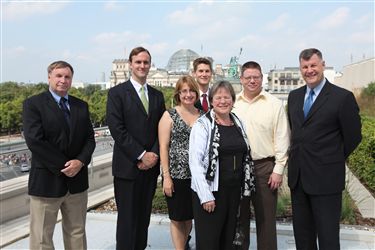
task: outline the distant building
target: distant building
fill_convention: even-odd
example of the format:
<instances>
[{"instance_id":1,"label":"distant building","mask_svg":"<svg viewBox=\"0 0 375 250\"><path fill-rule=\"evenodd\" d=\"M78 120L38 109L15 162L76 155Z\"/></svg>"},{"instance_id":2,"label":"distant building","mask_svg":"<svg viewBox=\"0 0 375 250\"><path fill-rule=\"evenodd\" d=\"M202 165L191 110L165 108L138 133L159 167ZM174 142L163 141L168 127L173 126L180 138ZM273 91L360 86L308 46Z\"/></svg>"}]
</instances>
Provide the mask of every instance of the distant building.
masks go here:
<instances>
[{"instance_id":1,"label":"distant building","mask_svg":"<svg viewBox=\"0 0 375 250\"><path fill-rule=\"evenodd\" d=\"M101 82L93 82L89 83L79 82L73 82L72 85L73 87L78 88L84 88L88 86L89 85L94 85L101 86L99 87L103 90L108 89L111 87L111 83L109 82L103 81Z\"/></svg>"},{"instance_id":2,"label":"distant building","mask_svg":"<svg viewBox=\"0 0 375 250\"><path fill-rule=\"evenodd\" d=\"M153 64L151 67L147 78L147 81L150 85L164 87L174 87L179 78L184 75L191 75L193 71L193 61L200 56L195 52L189 49L181 49L176 52L171 56L165 69L156 68ZM112 69L110 79L110 83L111 87L126 81L130 78L131 74L129 63L128 59L115 59L112 63ZM210 57L206 57L212 62L214 60Z\"/></svg>"},{"instance_id":3,"label":"distant building","mask_svg":"<svg viewBox=\"0 0 375 250\"><path fill-rule=\"evenodd\" d=\"M366 88L370 82L375 82L375 58L370 58L354 63L344 66L341 74L335 77L334 83L355 93L355 94L359 94L362 88Z\"/></svg>"},{"instance_id":4,"label":"distant building","mask_svg":"<svg viewBox=\"0 0 375 250\"><path fill-rule=\"evenodd\" d=\"M202 56L189 49L181 49L172 54L165 69L157 68L153 65L150 69L147 79L147 81L150 85L162 87L174 87L179 78L184 75L193 75L193 61L199 57L204 57L211 61L212 65L214 61L213 57ZM239 80L239 74L241 66L238 62L239 55L238 57L231 57L229 63L225 65L219 64L213 67L213 73L212 82L215 82L219 80L227 80L231 82L236 92L238 92L242 89ZM110 79L110 86L112 87L118 84L127 81L131 75L128 59L115 59L112 63L112 69Z\"/></svg>"},{"instance_id":5,"label":"distant building","mask_svg":"<svg viewBox=\"0 0 375 250\"><path fill-rule=\"evenodd\" d=\"M268 90L271 92L283 92L288 93L292 90L296 89L304 85L305 83L300 72L299 67L286 67L283 69L275 69L271 70L268 74ZM334 71L333 67L326 67L324 73L325 76L330 82L334 82L335 71Z\"/></svg>"},{"instance_id":6,"label":"distant building","mask_svg":"<svg viewBox=\"0 0 375 250\"><path fill-rule=\"evenodd\" d=\"M110 77L111 88L112 87L129 79L130 75L130 71L128 59L115 59L112 63L112 69Z\"/></svg>"},{"instance_id":7,"label":"distant building","mask_svg":"<svg viewBox=\"0 0 375 250\"><path fill-rule=\"evenodd\" d=\"M152 67L149 72L147 79L147 83L154 86L161 87L174 87L177 81L181 76L189 74L187 73L180 73L174 72L176 73L170 73L163 69Z\"/></svg>"},{"instance_id":8,"label":"distant building","mask_svg":"<svg viewBox=\"0 0 375 250\"><path fill-rule=\"evenodd\" d=\"M181 49L174 53L170 58L166 67L166 71L170 73L183 73L188 74L192 69L193 65L192 65L194 60L200 56L195 52L189 49Z\"/></svg>"}]
</instances>

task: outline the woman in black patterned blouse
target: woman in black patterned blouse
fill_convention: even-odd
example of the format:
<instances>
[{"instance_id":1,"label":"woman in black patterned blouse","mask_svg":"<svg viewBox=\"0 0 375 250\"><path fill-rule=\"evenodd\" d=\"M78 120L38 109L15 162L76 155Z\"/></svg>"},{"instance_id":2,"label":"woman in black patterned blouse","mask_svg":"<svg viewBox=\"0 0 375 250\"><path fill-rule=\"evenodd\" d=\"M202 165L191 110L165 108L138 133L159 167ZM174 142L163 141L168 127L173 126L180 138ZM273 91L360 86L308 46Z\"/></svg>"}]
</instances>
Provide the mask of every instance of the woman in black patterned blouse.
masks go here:
<instances>
[{"instance_id":1,"label":"woman in black patterned blouse","mask_svg":"<svg viewBox=\"0 0 375 250\"><path fill-rule=\"evenodd\" d=\"M169 217L171 221L170 226L171 234L173 243L176 249L184 249L191 229L193 216L192 207L191 178L188 155L189 153L189 139L191 128L195 122L203 113L193 106L199 95L198 85L191 76L183 76L177 81L174 93L174 100L176 103L176 107L165 111L159 123L159 135L160 157L163 179L163 190L166 197L168 207Z\"/></svg>"}]
</instances>

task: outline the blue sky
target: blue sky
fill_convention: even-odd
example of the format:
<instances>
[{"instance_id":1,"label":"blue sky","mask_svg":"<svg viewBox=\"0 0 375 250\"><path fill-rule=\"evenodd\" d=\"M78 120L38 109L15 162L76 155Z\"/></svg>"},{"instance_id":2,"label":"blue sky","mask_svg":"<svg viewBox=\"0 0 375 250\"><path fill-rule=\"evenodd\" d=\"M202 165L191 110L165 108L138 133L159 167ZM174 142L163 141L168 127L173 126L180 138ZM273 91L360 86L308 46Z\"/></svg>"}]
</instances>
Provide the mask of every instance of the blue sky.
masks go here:
<instances>
[{"instance_id":1,"label":"blue sky","mask_svg":"<svg viewBox=\"0 0 375 250\"><path fill-rule=\"evenodd\" d=\"M47 82L46 67L55 60L65 60L71 63L75 69L74 80L86 82L100 81L104 71L106 80L109 78L113 59L127 58L131 49L140 45L149 49L152 55L152 61L156 67L164 68L172 54L178 50L188 48L203 56L211 56L215 63L228 64L231 57L239 55L240 48L244 49L238 61L242 63L251 60L259 61L265 73L274 67L279 68L298 65L298 54L303 48L316 47L322 51L327 66L332 66L337 71L341 71L343 66L374 56L374 1L328 1L167 1L49 1L11 1L1 0L1 81L34 82Z\"/></svg>"}]
</instances>

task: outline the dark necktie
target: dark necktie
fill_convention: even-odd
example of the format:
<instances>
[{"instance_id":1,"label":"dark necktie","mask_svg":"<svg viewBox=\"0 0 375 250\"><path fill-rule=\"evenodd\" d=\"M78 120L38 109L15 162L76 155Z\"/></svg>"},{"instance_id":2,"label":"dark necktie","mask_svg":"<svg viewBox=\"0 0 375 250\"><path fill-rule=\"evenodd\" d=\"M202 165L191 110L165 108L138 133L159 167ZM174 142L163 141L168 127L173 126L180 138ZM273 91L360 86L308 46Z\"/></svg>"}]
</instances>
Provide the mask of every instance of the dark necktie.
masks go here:
<instances>
[{"instance_id":1,"label":"dark necktie","mask_svg":"<svg viewBox=\"0 0 375 250\"><path fill-rule=\"evenodd\" d=\"M64 114L64 116L68 124L70 124L70 112L66 104L67 100L68 101L65 97L61 97L59 104L60 107Z\"/></svg>"},{"instance_id":2,"label":"dark necktie","mask_svg":"<svg viewBox=\"0 0 375 250\"><path fill-rule=\"evenodd\" d=\"M207 94L202 94L202 107L204 112L207 112L208 111L208 107Z\"/></svg>"},{"instance_id":3,"label":"dark necktie","mask_svg":"<svg viewBox=\"0 0 375 250\"><path fill-rule=\"evenodd\" d=\"M313 98L315 93L314 93L313 89L311 89L307 98L305 101L303 109L304 113L304 117L306 118L310 110L313 103Z\"/></svg>"}]
</instances>

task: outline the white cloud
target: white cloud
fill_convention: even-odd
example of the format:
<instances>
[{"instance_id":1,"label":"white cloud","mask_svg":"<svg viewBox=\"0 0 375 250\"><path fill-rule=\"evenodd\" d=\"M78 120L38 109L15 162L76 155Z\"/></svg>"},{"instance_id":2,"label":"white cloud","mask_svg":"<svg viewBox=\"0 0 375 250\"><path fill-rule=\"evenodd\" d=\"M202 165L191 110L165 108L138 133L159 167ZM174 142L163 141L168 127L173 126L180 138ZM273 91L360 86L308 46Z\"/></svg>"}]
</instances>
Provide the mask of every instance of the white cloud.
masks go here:
<instances>
[{"instance_id":1,"label":"white cloud","mask_svg":"<svg viewBox=\"0 0 375 250\"><path fill-rule=\"evenodd\" d=\"M47 15L55 13L59 11L65 7L69 2L57 2L59 3L53 2L39 1L37 2L10 2L2 3L3 7L3 14L2 19L10 21L19 20L23 20L35 15Z\"/></svg>"},{"instance_id":2,"label":"white cloud","mask_svg":"<svg viewBox=\"0 0 375 250\"><path fill-rule=\"evenodd\" d=\"M184 48L184 47L189 45L189 42L184 38L179 39L176 43L176 46L179 47Z\"/></svg>"},{"instance_id":3,"label":"white cloud","mask_svg":"<svg viewBox=\"0 0 375 250\"><path fill-rule=\"evenodd\" d=\"M349 39L350 39L351 42L358 43L370 43L374 44L374 33L362 32L358 32L351 34Z\"/></svg>"},{"instance_id":4,"label":"white cloud","mask_svg":"<svg viewBox=\"0 0 375 250\"><path fill-rule=\"evenodd\" d=\"M272 42L263 37L262 36L249 34L239 39L237 43L238 43L238 46L247 47L251 47L259 49L263 49L268 48L271 46L272 46Z\"/></svg>"},{"instance_id":5,"label":"white cloud","mask_svg":"<svg viewBox=\"0 0 375 250\"><path fill-rule=\"evenodd\" d=\"M168 22L172 23L170 24L179 25L179 24L186 25L192 25L197 24L202 22L202 20L200 16L195 9L191 6L190 6L183 10L178 10L173 12L169 15L167 17Z\"/></svg>"},{"instance_id":6,"label":"white cloud","mask_svg":"<svg viewBox=\"0 0 375 250\"><path fill-rule=\"evenodd\" d=\"M357 20L354 21L354 22L360 25L362 24L366 24L370 22L371 22L371 16L368 14L360 16ZM372 21L373 23L373 20Z\"/></svg>"},{"instance_id":7,"label":"white cloud","mask_svg":"<svg viewBox=\"0 0 375 250\"><path fill-rule=\"evenodd\" d=\"M149 50L153 58L155 58L157 54L158 56L167 54L165 53L170 53L169 48L169 47L168 43L163 42L159 43L151 43L153 44L147 43L142 43L138 45L143 46Z\"/></svg>"},{"instance_id":8,"label":"white cloud","mask_svg":"<svg viewBox=\"0 0 375 250\"><path fill-rule=\"evenodd\" d=\"M203 0L199 1L200 4L204 4L209 5L213 4L215 1L213 0Z\"/></svg>"},{"instance_id":9,"label":"white cloud","mask_svg":"<svg viewBox=\"0 0 375 250\"><path fill-rule=\"evenodd\" d=\"M120 1L114 0L112 1L106 1L104 4L104 9L108 11L122 11L124 7L124 5L120 5L119 2Z\"/></svg>"},{"instance_id":10,"label":"white cloud","mask_svg":"<svg viewBox=\"0 0 375 250\"><path fill-rule=\"evenodd\" d=\"M345 23L349 16L350 9L346 7L341 7L337 9L334 12L328 16L323 18L318 22L317 26L319 29L326 30L336 28L340 26Z\"/></svg>"},{"instance_id":11,"label":"white cloud","mask_svg":"<svg viewBox=\"0 0 375 250\"><path fill-rule=\"evenodd\" d=\"M286 26L286 23L289 19L289 14L285 13L284 13L280 15L279 15L276 19L272 21L267 24L267 28L270 30L278 30Z\"/></svg>"},{"instance_id":12,"label":"white cloud","mask_svg":"<svg viewBox=\"0 0 375 250\"><path fill-rule=\"evenodd\" d=\"M101 33L97 35L93 38L93 40L97 45L102 46L124 46L124 45L128 46L129 42L131 44L140 44L146 42L152 37L148 34L144 34L136 32L128 31L124 31L126 32L122 32L118 33L114 32Z\"/></svg>"},{"instance_id":13,"label":"white cloud","mask_svg":"<svg viewBox=\"0 0 375 250\"><path fill-rule=\"evenodd\" d=\"M3 52L8 56L10 57L14 57L23 56L26 52L27 54L27 49L23 45L19 45L19 46L12 47L4 49L3 48Z\"/></svg>"},{"instance_id":14,"label":"white cloud","mask_svg":"<svg viewBox=\"0 0 375 250\"><path fill-rule=\"evenodd\" d=\"M67 49L63 50L61 57L65 59L65 60L70 59L74 56L73 55L71 51Z\"/></svg>"}]
</instances>

